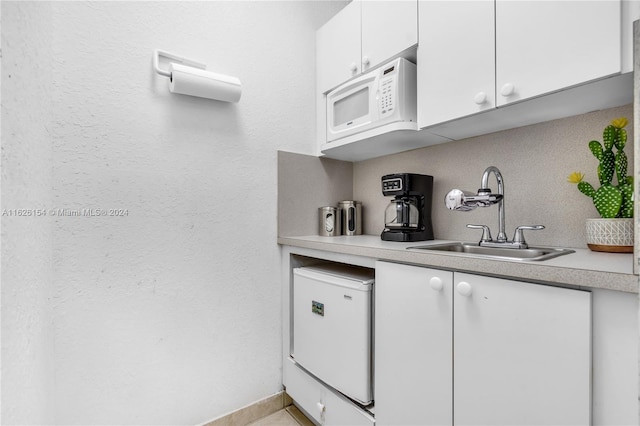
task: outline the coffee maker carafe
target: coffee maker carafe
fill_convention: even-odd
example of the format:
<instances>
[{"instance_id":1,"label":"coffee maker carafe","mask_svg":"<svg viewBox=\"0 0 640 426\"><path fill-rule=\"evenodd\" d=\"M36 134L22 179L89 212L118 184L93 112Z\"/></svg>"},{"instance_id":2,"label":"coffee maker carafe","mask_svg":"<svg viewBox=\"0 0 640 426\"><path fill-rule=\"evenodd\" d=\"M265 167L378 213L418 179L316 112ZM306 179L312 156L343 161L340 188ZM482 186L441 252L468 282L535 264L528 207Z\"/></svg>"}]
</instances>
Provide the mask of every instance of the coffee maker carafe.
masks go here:
<instances>
[{"instance_id":1,"label":"coffee maker carafe","mask_svg":"<svg viewBox=\"0 0 640 426\"><path fill-rule=\"evenodd\" d=\"M384 196L394 196L385 210L385 228L381 235L381 240L392 241L404 241L409 242L430 240L434 239L431 217L433 176L409 173L399 173L382 176L382 191Z\"/></svg>"}]
</instances>

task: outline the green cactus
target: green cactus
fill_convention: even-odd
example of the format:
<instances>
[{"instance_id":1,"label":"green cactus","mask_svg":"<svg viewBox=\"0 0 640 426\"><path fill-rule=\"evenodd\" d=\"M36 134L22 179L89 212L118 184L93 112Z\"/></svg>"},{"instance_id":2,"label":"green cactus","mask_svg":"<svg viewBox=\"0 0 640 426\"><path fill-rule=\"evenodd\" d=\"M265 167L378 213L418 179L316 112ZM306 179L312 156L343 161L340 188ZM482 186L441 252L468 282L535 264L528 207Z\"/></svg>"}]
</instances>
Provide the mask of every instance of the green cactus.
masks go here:
<instances>
[{"instance_id":1,"label":"green cactus","mask_svg":"<svg viewBox=\"0 0 640 426\"><path fill-rule=\"evenodd\" d=\"M611 150L614 145L616 139L618 134L617 129L613 125L609 125L604 129L603 133L603 137L604 145L606 150Z\"/></svg>"},{"instance_id":2,"label":"green cactus","mask_svg":"<svg viewBox=\"0 0 640 426\"><path fill-rule=\"evenodd\" d=\"M618 137L615 142L615 145L618 150L622 150L626 144L627 138L627 133L626 129L622 128L618 128Z\"/></svg>"},{"instance_id":3,"label":"green cactus","mask_svg":"<svg viewBox=\"0 0 640 426\"><path fill-rule=\"evenodd\" d=\"M603 159L602 158L603 151L602 146L598 141L593 140L589 142L589 147L594 156L599 160Z\"/></svg>"},{"instance_id":4,"label":"green cactus","mask_svg":"<svg viewBox=\"0 0 640 426\"><path fill-rule=\"evenodd\" d=\"M626 177L627 177L628 161L627 157L624 151L618 151L615 156L615 168L618 182L625 183Z\"/></svg>"},{"instance_id":5,"label":"green cactus","mask_svg":"<svg viewBox=\"0 0 640 426\"><path fill-rule=\"evenodd\" d=\"M608 149L604 151L598 167L598 172L599 180L601 185L610 184L613 178L615 170L615 156L611 149Z\"/></svg>"},{"instance_id":6,"label":"green cactus","mask_svg":"<svg viewBox=\"0 0 640 426\"><path fill-rule=\"evenodd\" d=\"M578 184L578 189L584 194L590 197L594 197L594 196L596 192L592 185L588 182L580 181Z\"/></svg>"},{"instance_id":7,"label":"green cactus","mask_svg":"<svg viewBox=\"0 0 640 426\"><path fill-rule=\"evenodd\" d=\"M620 185L619 188L622 195L622 202L620 210L618 217L625 218L632 218L634 206L633 201L633 184L625 183L627 184Z\"/></svg>"},{"instance_id":8,"label":"green cactus","mask_svg":"<svg viewBox=\"0 0 640 426\"><path fill-rule=\"evenodd\" d=\"M601 217L606 218L616 218L622 204L623 197L620 190L610 184L605 184L598 189L593 197L594 204Z\"/></svg>"},{"instance_id":9,"label":"green cactus","mask_svg":"<svg viewBox=\"0 0 640 426\"><path fill-rule=\"evenodd\" d=\"M601 187L596 190L590 183L582 181L584 174L576 172L569 176L569 181L577 184L579 191L592 198L596 208L602 218L614 218L618 217L627 218L633 217L633 176L627 176L628 158L623 150L627 140L627 133L624 128L628 122L626 118L622 117L614 120L603 131L603 144L594 140L589 142L588 147L599 163L597 170L598 177ZM615 187L612 183L614 174L618 183ZM614 146L618 152L613 152Z\"/></svg>"}]
</instances>

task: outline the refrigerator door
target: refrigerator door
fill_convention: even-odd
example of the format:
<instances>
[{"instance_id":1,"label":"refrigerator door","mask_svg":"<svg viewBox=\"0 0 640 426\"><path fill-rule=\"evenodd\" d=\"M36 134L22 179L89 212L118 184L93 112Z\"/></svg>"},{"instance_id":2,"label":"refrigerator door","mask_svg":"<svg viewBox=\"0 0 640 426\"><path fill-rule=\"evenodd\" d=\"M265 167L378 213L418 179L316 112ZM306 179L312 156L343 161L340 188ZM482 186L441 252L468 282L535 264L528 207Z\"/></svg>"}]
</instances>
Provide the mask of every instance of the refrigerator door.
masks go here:
<instances>
[{"instance_id":1,"label":"refrigerator door","mask_svg":"<svg viewBox=\"0 0 640 426\"><path fill-rule=\"evenodd\" d=\"M291 355L298 364L325 383L365 405L372 401L371 322L371 290L373 282L373 273L360 275L361 270L342 271L334 269L323 269L319 267L294 268L293 303L293 351Z\"/></svg>"}]
</instances>

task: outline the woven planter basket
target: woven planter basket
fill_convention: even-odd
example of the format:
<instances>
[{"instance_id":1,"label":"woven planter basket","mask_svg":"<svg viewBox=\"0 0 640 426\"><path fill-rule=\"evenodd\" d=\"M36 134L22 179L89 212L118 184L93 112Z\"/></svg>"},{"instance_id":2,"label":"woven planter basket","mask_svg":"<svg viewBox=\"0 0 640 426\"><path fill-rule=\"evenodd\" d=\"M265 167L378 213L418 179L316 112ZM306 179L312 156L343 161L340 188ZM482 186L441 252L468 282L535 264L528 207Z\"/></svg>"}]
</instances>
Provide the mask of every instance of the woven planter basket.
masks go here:
<instances>
[{"instance_id":1,"label":"woven planter basket","mask_svg":"<svg viewBox=\"0 0 640 426\"><path fill-rule=\"evenodd\" d=\"M586 237L588 247L593 251L628 253L632 253L634 244L634 227L633 218L617 219L586 219Z\"/></svg>"}]
</instances>

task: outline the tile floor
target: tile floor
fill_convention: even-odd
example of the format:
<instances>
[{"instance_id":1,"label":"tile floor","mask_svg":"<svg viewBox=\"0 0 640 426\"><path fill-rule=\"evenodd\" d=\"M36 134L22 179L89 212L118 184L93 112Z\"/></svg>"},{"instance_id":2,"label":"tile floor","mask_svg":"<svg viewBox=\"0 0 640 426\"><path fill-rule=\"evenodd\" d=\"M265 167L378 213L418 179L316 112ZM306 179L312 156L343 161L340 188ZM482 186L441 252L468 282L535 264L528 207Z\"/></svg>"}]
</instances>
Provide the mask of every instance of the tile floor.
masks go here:
<instances>
[{"instance_id":1,"label":"tile floor","mask_svg":"<svg viewBox=\"0 0 640 426\"><path fill-rule=\"evenodd\" d=\"M313 426L313 423L307 418L304 415L297 407L291 405L257 421L247 426Z\"/></svg>"}]
</instances>

